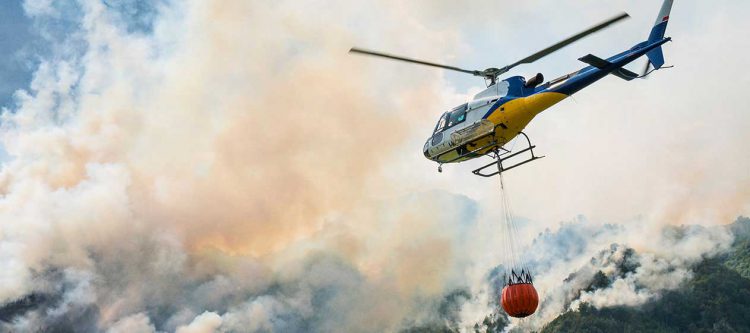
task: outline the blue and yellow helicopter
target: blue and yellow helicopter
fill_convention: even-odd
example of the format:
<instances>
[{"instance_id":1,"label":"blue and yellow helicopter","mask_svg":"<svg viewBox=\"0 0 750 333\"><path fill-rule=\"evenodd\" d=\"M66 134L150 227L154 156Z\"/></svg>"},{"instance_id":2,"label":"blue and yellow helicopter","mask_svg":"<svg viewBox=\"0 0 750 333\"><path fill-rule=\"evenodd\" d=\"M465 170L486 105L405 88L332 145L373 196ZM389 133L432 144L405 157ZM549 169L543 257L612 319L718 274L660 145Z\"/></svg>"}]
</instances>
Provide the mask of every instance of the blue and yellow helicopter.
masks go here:
<instances>
[{"instance_id":1,"label":"blue and yellow helicopter","mask_svg":"<svg viewBox=\"0 0 750 333\"><path fill-rule=\"evenodd\" d=\"M425 156L439 164L438 171L442 171L442 164L460 162L484 156L493 157L493 162L474 170L474 174L485 177L493 176L542 157L535 155L530 139L522 131L537 114L608 75L613 75L628 81L646 76L655 70L664 68L664 58L661 46L672 39L664 36L674 0L665 0L647 40L639 43L627 50L605 59L589 54L578 59L589 66L544 83L544 76L540 73L528 79L517 75L498 81L499 76L519 65L531 63L556 51L586 36L628 17L626 12L516 62L501 68L488 68L484 70L471 70L356 48L352 48L349 52L381 57L461 72L485 78L487 88L474 96L472 100L444 113L440 118L431 136L424 145L423 151ZM645 68L640 75L622 67L645 55L649 58ZM515 151L503 147L520 134L526 139L526 147ZM498 169L487 172L483 170L496 165ZM507 160L509 165L502 165Z\"/></svg>"}]
</instances>

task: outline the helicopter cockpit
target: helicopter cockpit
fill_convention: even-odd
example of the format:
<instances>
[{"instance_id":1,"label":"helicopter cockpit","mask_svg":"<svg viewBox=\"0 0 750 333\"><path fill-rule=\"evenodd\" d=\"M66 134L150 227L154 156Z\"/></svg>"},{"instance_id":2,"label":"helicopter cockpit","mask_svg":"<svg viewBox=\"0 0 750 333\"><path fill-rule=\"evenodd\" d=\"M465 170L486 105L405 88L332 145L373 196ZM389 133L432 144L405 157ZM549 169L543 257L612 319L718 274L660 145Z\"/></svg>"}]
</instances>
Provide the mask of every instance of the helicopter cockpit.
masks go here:
<instances>
[{"instance_id":1,"label":"helicopter cockpit","mask_svg":"<svg viewBox=\"0 0 750 333\"><path fill-rule=\"evenodd\" d=\"M448 112L444 113L441 117L436 126L434 133L441 132L462 122L466 120L466 112L468 108L468 103L464 103Z\"/></svg>"}]
</instances>

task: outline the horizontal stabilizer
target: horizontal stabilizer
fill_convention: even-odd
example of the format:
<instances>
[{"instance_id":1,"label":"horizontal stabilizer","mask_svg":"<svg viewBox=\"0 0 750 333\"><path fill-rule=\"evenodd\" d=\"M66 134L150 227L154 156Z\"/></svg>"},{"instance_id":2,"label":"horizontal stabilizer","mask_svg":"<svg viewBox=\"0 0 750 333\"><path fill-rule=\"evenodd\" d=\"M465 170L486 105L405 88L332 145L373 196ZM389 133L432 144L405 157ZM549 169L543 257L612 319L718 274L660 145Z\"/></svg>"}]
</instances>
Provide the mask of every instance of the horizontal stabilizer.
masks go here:
<instances>
[{"instance_id":1,"label":"horizontal stabilizer","mask_svg":"<svg viewBox=\"0 0 750 333\"><path fill-rule=\"evenodd\" d=\"M624 68L619 68L614 71L609 74L611 74L627 81L629 81L639 77L639 75L631 71Z\"/></svg>"},{"instance_id":2,"label":"horizontal stabilizer","mask_svg":"<svg viewBox=\"0 0 750 333\"><path fill-rule=\"evenodd\" d=\"M592 66L601 69L603 69L610 65L611 65L611 63L605 60L591 54L586 55L586 56L579 58L579 60Z\"/></svg>"},{"instance_id":3,"label":"horizontal stabilizer","mask_svg":"<svg viewBox=\"0 0 750 333\"><path fill-rule=\"evenodd\" d=\"M606 60L600 58L591 54L586 55L586 56L579 58L579 60L599 69L607 69L612 63ZM636 73L620 67L613 70L610 74L611 74L625 80L629 81L639 77Z\"/></svg>"}]
</instances>

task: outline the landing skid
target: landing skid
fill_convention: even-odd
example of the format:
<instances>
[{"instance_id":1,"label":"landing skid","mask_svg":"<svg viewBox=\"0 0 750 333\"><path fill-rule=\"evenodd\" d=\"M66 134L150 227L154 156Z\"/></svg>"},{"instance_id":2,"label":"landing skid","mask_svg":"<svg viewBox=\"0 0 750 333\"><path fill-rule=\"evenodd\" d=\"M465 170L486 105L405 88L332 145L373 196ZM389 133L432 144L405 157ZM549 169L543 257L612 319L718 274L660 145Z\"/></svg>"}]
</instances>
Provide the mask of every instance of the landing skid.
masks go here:
<instances>
[{"instance_id":1,"label":"landing skid","mask_svg":"<svg viewBox=\"0 0 750 333\"><path fill-rule=\"evenodd\" d=\"M478 153L490 149L490 151L486 153L482 153L482 155L489 156L495 160L495 161L472 171L473 174L484 177L491 177L537 159L543 158L545 156L535 156L533 149L537 147L532 145L527 135L522 132L518 132L526 139L527 147L521 150L511 154L511 150L506 149L501 146L494 140L483 146L461 154L458 156L450 160L443 163L439 163L438 172L442 172L442 164L453 162L468 156L476 157ZM503 162L528 152L531 156L524 160L508 166L504 166ZM492 173L482 173L483 170L497 164L498 170ZM479 138L479 139L489 136L494 137L495 133L494 131Z\"/></svg>"},{"instance_id":2,"label":"landing skid","mask_svg":"<svg viewBox=\"0 0 750 333\"><path fill-rule=\"evenodd\" d=\"M536 156L533 150L537 146L532 145L528 137L525 133L521 132L519 134L523 135L527 142L527 147L509 155L510 151L500 147L496 148L488 155L496 160L472 171L473 174L483 177L491 177L538 159L545 157L543 156ZM505 166L503 162L520 155L524 154L529 152L530 156L525 159L512 164L509 166ZM497 166L497 170L490 173L483 173L484 170L493 166ZM503 153L499 151L503 149Z\"/></svg>"}]
</instances>

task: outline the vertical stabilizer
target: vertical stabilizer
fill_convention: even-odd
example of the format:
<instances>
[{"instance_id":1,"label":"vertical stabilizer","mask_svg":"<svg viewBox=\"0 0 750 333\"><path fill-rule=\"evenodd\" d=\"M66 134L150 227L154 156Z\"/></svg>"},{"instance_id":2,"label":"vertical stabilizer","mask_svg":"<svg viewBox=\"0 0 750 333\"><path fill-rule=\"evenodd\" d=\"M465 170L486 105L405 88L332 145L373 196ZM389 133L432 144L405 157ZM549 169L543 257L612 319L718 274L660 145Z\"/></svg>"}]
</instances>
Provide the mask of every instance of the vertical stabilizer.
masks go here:
<instances>
[{"instance_id":1,"label":"vertical stabilizer","mask_svg":"<svg viewBox=\"0 0 750 333\"><path fill-rule=\"evenodd\" d=\"M655 24L650 33L648 40L649 44L662 40L664 37L671 10L674 0L665 0L663 3L656 20ZM648 59L655 69L658 69L664 65L664 58L661 46L648 52L647 55Z\"/></svg>"}]
</instances>

